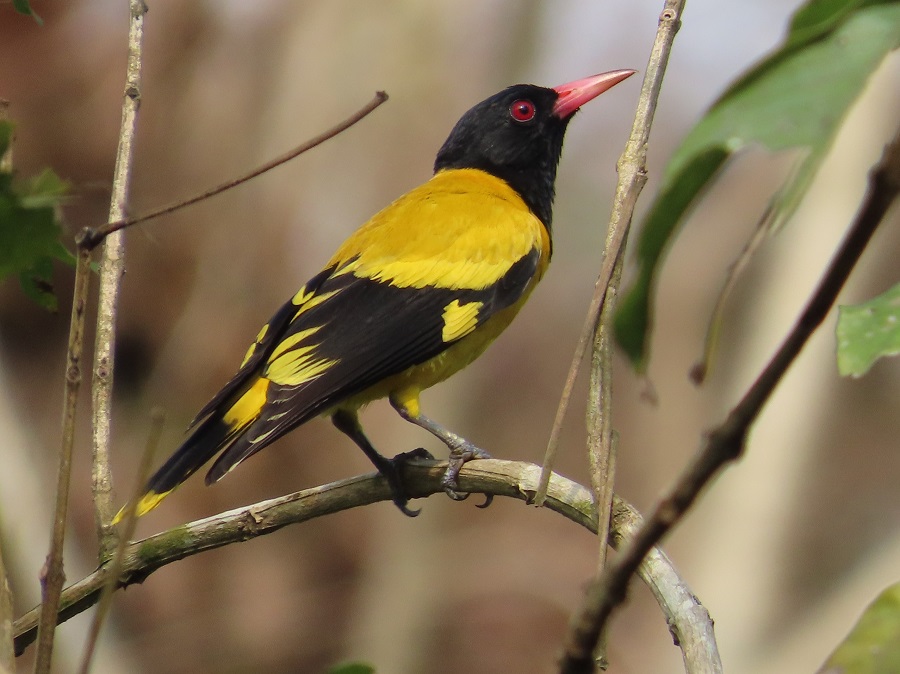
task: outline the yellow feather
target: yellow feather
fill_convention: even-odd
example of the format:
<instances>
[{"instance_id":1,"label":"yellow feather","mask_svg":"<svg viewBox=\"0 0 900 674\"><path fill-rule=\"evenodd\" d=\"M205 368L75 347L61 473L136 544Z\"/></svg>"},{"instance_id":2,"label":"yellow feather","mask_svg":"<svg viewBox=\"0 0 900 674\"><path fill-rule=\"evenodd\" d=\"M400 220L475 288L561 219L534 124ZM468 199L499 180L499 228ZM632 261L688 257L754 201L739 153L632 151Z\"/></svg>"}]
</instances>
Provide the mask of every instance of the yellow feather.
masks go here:
<instances>
[{"instance_id":1,"label":"yellow feather","mask_svg":"<svg viewBox=\"0 0 900 674\"><path fill-rule=\"evenodd\" d=\"M455 341L473 331L477 324L478 312L484 304L480 302L460 303L458 299L445 306L442 317L444 322L442 333L442 341L447 342Z\"/></svg>"},{"instance_id":2,"label":"yellow feather","mask_svg":"<svg viewBox=\"0 0 900 674\"><path fill-rule=\"evenodd\" d=\"M511 262L525 256L534 248L542 250L541 274L549 259L549 237L542 223L528 208L522 199L506 182L483 171L472 169L441 171L422 186L411 191L377 214L344 243L329 263L338 265L338 273L349 273L403 287L421 288L427 286L458 289L483 289L497 282L509 269Z\"/></svg>"},{"instance_id":3,"label":"yellow feather","mask_svg":"<svg viewBox=\"0 0 900 674\"><path fill-rule=\"evenodd\" d=\"M223 416L223 421L235 429L241 428L248 425L257 418L266 401L267 390L270 382L266 377L260 377Z\"/></svg>"}]
</instances>

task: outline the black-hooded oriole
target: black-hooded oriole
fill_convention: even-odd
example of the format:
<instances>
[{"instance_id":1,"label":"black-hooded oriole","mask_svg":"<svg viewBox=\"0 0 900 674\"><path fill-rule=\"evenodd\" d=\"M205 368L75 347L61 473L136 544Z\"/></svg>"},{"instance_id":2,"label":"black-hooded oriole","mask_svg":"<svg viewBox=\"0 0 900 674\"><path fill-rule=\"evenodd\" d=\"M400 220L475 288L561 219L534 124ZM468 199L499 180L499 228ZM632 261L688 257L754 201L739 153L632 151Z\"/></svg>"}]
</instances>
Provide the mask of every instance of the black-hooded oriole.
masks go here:
<instances>
[{"instance_id":1,"label":"black-hooded oriole","mask_svg":"<svg viewBox=\"0 0 900 674\"><path fill-rule=\"evenodd\" d=\"M213 457L220 454L205 477L207 485L216 482L245 459L308 420L324 414L362 449L391 486L394 503L408 516L419 512L409 510L398 467L406 453L389 460L377 452L362 431L357 410L371 401L387 397L401 417L431 432L450 448L449 463L442 483L452 498L465 498L456 491L459 468L470 459L488 457L487 453L422 414L419 392L440 382L472 362L507 327L545 271L551 256L551 214L556 173L568 121L583 104L635 73L631 69L598 74L553 88L514 85L476 105L462 116L437 154L432 178L379 212L345 241L324 268L279 309L257 335L234 378L196 415L192 433L148 482L135 507L138 515L144 514Z\"/></svg>"}]
</instances>

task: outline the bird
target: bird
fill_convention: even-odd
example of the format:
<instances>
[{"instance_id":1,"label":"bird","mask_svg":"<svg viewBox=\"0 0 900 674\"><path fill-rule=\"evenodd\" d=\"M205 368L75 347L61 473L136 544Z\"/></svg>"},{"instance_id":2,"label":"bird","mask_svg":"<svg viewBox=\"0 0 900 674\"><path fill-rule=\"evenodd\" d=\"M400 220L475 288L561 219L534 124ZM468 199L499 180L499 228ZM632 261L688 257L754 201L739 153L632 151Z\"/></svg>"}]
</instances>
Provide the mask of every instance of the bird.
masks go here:
<instances>
[{"instance_id":1,"label":"bird","mask_svg":"<svg viewBox=\"0 0 900 674\"><path fill-rule=\"evenodd\" d=\"M635 73L617 69L550 88L527 84L512 85L465 111L436 155L433 176L377 213L342 244L323 268L273 314L250 346L236 374L197 414L183 443L148 480L142 494L131 503L137 516L143 515L216 456L206 476L207 485L215 483L249 457L308 420L325 415L359 447L387 481L395 506L411 517L421 512L409 508L400 470L404 461L429 454L422 448L388 458L379 453L365 435L357 415L361 407L385 397L402 418L438 437L449 449L448 465L441 482L445 493L459 501L468 495L458 491L458 474L465 461L489 457L488 453L422 413L419 394L470 364L506 329L546 270L552 253L551 226L556 174L568 123L581 106ZM113 521L120 522L129 508L126 504Z\"/></svg>"}]
</instances>

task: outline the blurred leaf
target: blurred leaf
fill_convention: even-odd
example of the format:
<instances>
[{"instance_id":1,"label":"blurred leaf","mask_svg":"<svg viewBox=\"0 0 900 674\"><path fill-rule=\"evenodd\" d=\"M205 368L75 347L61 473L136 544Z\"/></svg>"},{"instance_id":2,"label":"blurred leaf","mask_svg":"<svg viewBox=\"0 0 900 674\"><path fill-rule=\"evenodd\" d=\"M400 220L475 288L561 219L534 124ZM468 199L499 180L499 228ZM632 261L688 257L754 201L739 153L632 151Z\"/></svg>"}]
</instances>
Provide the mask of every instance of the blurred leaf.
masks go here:
<instances>
[{"instance_id":1,"label":"blurred leaf","mask_svg":"<svg viewBox=\"0 0 900 674\"><path fill-rule=\"evenodd\" d=\"M889 51L900 46L900 3L857 0L814 0L795 12L789 34L781 48L749 71L722 95L684 140L666 167L659 195L651 206L637 242L638 277L621 300L615 323L617 340L638 369L646 367L648 335L651 323L650 309L659 263L679 225L729 157L749 145L760 144L771 150L803 149L796 169L772 201L770 227L775 230L793 214L826 154L847 111L860 94L868 78Z\"/></svg>"},{"instance_id":2,"label":"blurred leaf","mask_svg":"<svg viewBox=\"0 0 900 674\"><path fill-rule=\"evenodd\" d=\"M869 606L846 638L837 648L820 670L818 674L895 674L900 671L900 582L888 588Z\"/></svg>"},{"instance_id":3,"label":"blurred leaf","mask_svg":"<svg viewBox=\"0 0 900 674\"><path fill-rule=\"evenodd\" d=\"M328 670L328 674L375 674L375 668L370 665L362 663L347 663L343 664L337 665Z\"/></svg>"},{"instance_id":4,"label":"blurred leaf","mask_svg":"<svg viewBox=\"0 0 900 674\"><path fill-rule=\"evenodd\" d=\"M837 359L840 375L858 377L866 373L879 357L900 354L900 283L892 288L881 295L863 304L839 307L839 316L836 329L837 343Z\"/></svg>"},{"instance_id":5,"label":"blurred leaf","mask_svg":"<svg viewBox=\"0 0 900 674\"><path fill-rule=\"evenodd\" d=\"M57 205L68 186L49 170L24 184L14 184L10 173L0 172L0 282L10 276L18 276L24 292L33 299L49 310L56 310L56 301L52 285L52 260L57 259L72 264L75 260L60 242L61 230L57 216ZM7 125L0 124L0 148L8 145L9 135Z\"/></svg>"},{"instance_id":6,"label":"blurred leaf","mask_svg":"<svg viewBox=\"0 0 900 674\"><path fill-rule=\"evenodd\" d=\"M9 122L4 120L0 120L0 158L5 153L9 145L13 130L13 125Z\"/></svg>"},{"instance_id":7,"label":"blurred leaf","mask_svg":"<svg viewBox=\"0 0 900 674\"><path fill-rule=\"evenodd\" d=\"M40 25L43 25L43 21L33 10L30 5L28 0L13 0L13 6L15 10L22 14L33 17L36 22Z\"/></svg>"}]
</instances>

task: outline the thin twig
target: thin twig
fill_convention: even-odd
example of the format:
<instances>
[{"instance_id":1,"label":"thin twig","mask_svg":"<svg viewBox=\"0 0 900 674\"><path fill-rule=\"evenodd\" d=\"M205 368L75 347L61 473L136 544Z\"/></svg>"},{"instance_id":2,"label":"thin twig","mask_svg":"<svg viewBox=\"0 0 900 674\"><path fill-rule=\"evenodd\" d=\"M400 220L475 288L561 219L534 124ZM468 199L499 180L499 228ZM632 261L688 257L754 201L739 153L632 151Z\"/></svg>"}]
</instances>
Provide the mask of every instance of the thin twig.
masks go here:
<instances>
[{"instance_id":1,"label":"thin twig","mask_svg":"<svg viewBox=\"0 0 900 674\"><path fill-rule=\"evenodd\" d=\"M110 442L116 325L119 295L124 267L124 233L114 232L105 237L100 267L92 391L93 414L92 423L92 491L99 545L99 557L101 561L107 558L117 546L117 532L110 524L114 512L112 504L112 480L110 466ZM130 18L126 78L118 147L113 179L109 217L111 221L123 219L126 213L132 173L137 117L141 101L141 84L143 25L147 7L142 0L130 0Z\"/></svg>"},{"instance_id":2,"label":"thin twig","mask_svg":"<svg viewBox=\"0 0 900 674\"><path fill-rule=\"evenodd\" d=\"M176 211L216 195L250 180L310 150L341 133L364 118L388 99L387 92L377 91L373 99L350 117L321 134L309 140L290 151L266 163L244 175L230 180L183 201L166 206L136 217L107 223L97 228L85 228L78 236L78 244L92 249L102 241L104 237L111 233Z\"/></svg>"},{"instance_id":3,"label":"thin twig","mask_svg":"<svg viewBox=\"0 0 900 674\"><path fill-rule=\"evenodd\" d=\"M49 674L58 609L65 576L63 565L63 553L75 427L75 419L79 389L82 377L81 367L85 313L89 289L91 256L88 250L80 249L77 256L72 309L67 353L61 447L60 451L53 525L49 552L41 574L42 600L34 674Z\"/></svg>"},{"instance_id":4,"label":"thin twig","mask_svg":"<svg viewBox=\"0 0 900 674\"><path fill-rule=\"evenodd\" d=\"M99 599L99 603L91 624L80 669L80 674L88 674L99 634L110 607L113 595L117 587L117 581L124 567L124 555L136 527L136 498L149 475L162 432L165 413L159 408L155 408L151 413L151 428L131 494L136 495L129 500L115 551L105 571L106 577Z\"/></svg>"},{"instance_id":5,"label":"thin twig","mask_svg":"<svg viewBox=\"0 0 900 674\"><path fill-rule=\"evenodd\" d=\"M613 507L615 472L615 451L612 424L612 317L615 306L615 296L621 276L621 256L607 291L606 301L594 334L586 415L587 433L587 451L589 460L591 485L598 514L597 536L598 540L597 577L603 572L607 565L609 536ZM606 635L602 634L595 652L599 670L605 671L609 665L606 646Z\"/></svg>"},{"instance_id":6,"label":"thin twig","mask_svg":"<svg viewBox=\"0 0 900 674\"><path fill-rule=\"evenodd\" d=\"M14 672L15 666L13 643L13 607L12 594L9 586L2 553L2 536L0 536L0 672Z\"/></svg>"},{"instance_id":7,"label":"thin twig","mask_svg":"<svg viewBox=\"0 0 900 674\"><path fill-rule=\"evenodd\" d=\"M568 648L561 672L568 674L592 672L591 653L612 612L624 599L628 582L649 550L679 521L696 499L700 492L721 469L742 455L749 430L772 393L811 335L824 320L874 232L900 191L900 128L870 175L869 186L862 205L844 240L830 262L826 272L797 321L774 356L723 423L709 434L705 445L688 466L623 553L601 578L590 587L577 620L580 638L578 650Z\"/></svg>"},{"instance_id":8,"label":"thin twig","mask_svg":"<svg viewBox=\"0 0 900 674\"><path fill-rule=\"evenodd\" d=\"M2 531L0 531L0 672L13 672L15 668L12 634L13 602L2 554L2 544L3 538ZM12 143L10 143L0 159L0 173L12 173L13 167L13 158ZM8 121L8 115L9 101L0 98L0 122Z\"/></svg>"},{"instance_id":9,"label":"thin twig","mask_svg":"<svg viewBox=\"0 0 900 674\"><path fill-rule=\"evenodd\" d=\"M664 9L660 15L658 32L650 56L639 99L631 135L618 164L619 179L616 192L605 253L590 305L564 386L544 458L544 469L534 501L537 506L542 504L549 475L553 468L562 426L580 366L585 355L600 314L616 263L625 245L636 201L646 181L646 150L658 98L671 47L679 27L685 0L666 0Z\"/></svg>"},{"instance_id":10,"label":"thin twig","mask_svg":"<svg viewBox=\"0 0 900 674\"><path fill-rule=\"evenodd\" d=\"M709 320L702 357L690 368L689 377L693 383L699 386L703 384L712 366L717 347L719 328L723 321L723 316L727 300L736 286L741 275L770 232L770 225L772 221L774 198L773 201L760 218L751 236L745 244L740 254L730 267L725 280L721 288Z\"/></svg>"},{"instance_id":11,"label":"thin twig","mask_svg":"<svg viewBox=\"0 0 900 674\"><path fill-rule=\"evenodd\" d=\"M119 587L142 582L152 573L163 566L198 553L271 533L283 527L344 510L392 499L389 488L381 476L371 473L262 502L193 522L127 545ZM709 641L711 653L716 652L711 623L691 591L661 552L654 550L641 567L640 576L653 590L682 645ZM526 501L536 487L540 469L532 464L508 461L480 460L466 464L460 474L460 488L467 491L506 496ZM596 531L596 514L589 489L560 476L553 475L546 506L591 531ZM59 618L65 621L97 602L108 573L105 566L66 589ZM415 461L404 466L403 478L410 495L417 498L444 493L440 482L447 464L431 461ZM615 548L631 536L630 531L639 523L639 517L631 507L617 498L611 542ZM17 620L15 627L17 653L21 653L34 639L35 610Z\"/></svg>"}]
</instances>

